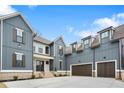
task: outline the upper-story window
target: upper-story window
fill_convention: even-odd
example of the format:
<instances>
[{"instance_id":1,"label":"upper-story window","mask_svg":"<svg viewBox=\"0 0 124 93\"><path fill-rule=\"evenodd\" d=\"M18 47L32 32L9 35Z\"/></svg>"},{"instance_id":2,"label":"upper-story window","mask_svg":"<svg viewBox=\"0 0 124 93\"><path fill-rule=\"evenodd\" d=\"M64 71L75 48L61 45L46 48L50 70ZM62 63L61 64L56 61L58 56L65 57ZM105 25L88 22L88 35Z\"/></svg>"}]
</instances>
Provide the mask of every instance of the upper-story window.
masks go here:
<instances>
[{"instance_id":1,"label":"upper-story window","mask_svg":"<svg viewBox=\"0 0 124 93\"><path fill-rule=\"evenodd\" d=\"M63 53L63 47L61 46L59 46L59 55L61 55L62 57Z\"/></svg>"},{"instance_id":2,"label":"upper-story window","mask_svg":"<svg viewBox=\"0 0 124 93\"><path fill-rule=\"evenodd\" d=\"M17 42L22 43L23 43L23 34L24 30L17 28L16 29L17 33L16 37L17 35Z\"/></svg>"},{"instance_id":3,"label":"upper-story window","mask_svg":"<svg viewBox=\"0 0 124 93\"><path fill-rule=\"evenodd\" d=\"M33 52L37 51L36 50L36 47L34 45L33 47Z\"/></svg>"},{"instance_id":4,"label":"upper-story window","mask_svg":"<svg viewBox=\"0 0 124 93\"><path fill-rule=\"evenodd\" d=\"M109 36L108 31L105 32L101 34L101 38L105 38Z\"/></svg>"},{"instance_id":5,"label":"upper-story window","mask_svg":"<svg viewBox=\"0 0 124 93\"><path fill-rule=\"evenodd\" d=\"M46 47L45 50L46 54L49 54L49 47Z\"/></svg>"},{"instance_id":6,"label":"upper-story window","mask_svg":"<svg viewBox=\"0 0 124 93\"><path fill-rule=\"evenodd\" d=\"M43 53L43 48L39 48L38 51L39 53Z\"/></svg>"},{"instance_id":7,"label":"upper-story window","mask_svg":"<svg viewBox=\"0 0 124 93\"><path fill-rule=\"evenodd\" d=\"M76 44L73 44L72 47L72 52L76 52Z\"/></svg>"},{"instance_id":8,"label":"upper-story window","mask_svg":"<svg viewBox=\"0 0 124 93\"><path fill-rule=\"evenodd\" d=\"M84 40L84 47L87 48L89 47L89 42L90 44L89 39L85 39L87 40Z\"/></svg>"}]
</instances>

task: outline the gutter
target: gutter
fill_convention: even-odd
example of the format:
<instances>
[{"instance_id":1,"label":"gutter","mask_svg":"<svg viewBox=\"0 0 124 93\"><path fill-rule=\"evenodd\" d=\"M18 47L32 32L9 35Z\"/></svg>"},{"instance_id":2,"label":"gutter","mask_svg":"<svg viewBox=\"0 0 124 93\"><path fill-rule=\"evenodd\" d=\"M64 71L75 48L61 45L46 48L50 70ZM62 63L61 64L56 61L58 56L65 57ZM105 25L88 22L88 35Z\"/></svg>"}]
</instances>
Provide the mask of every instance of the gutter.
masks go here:
<instances>
[{"instance_id":1,"label":"gutter","mask_svg":"<svg viewBox=\"0 0 124 93\"><path fill-rule=\"evenodd\" d=\"M2 71L2 51L3 39L3 19L0 20L1 22L1 58L0 62L1 60L0 64L1 68L0 66L0 71Z\"/></svg>"}]
</instances>

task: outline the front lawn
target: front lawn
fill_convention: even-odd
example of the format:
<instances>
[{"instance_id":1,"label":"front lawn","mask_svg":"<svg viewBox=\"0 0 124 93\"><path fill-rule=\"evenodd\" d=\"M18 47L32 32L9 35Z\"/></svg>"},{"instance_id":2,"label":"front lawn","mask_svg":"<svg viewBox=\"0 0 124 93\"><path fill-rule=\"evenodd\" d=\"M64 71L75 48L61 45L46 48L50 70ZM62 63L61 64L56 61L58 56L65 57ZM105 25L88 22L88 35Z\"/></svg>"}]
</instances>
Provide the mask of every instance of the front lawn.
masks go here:
<instances>
[{"instance_id":1,"label":"front lawn","mask_svg":"<svg viewBox=\"0 0 124 93\"><path fill-rule=\"evenodd\" d=\"M0 88L7 88L7 87L4 83L0 83Z\"/></svg>"}]
</instances>

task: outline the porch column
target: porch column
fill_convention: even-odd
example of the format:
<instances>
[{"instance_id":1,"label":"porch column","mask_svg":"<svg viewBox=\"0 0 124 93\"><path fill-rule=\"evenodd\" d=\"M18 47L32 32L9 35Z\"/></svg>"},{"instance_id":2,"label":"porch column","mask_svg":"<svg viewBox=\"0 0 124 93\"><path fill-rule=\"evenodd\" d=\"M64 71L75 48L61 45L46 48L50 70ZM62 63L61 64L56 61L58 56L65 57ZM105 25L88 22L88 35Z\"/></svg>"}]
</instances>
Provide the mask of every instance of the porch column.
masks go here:
<instances>
[{"instance_id":1,"label":"porch column","mask_svg":"<svg viewBox=\"0 0 124 93\"><path fill-rule=\"evenodd\" d=\"M33 60L33 71L36 72L36 60Z\"/></svg>"}]
</instances>

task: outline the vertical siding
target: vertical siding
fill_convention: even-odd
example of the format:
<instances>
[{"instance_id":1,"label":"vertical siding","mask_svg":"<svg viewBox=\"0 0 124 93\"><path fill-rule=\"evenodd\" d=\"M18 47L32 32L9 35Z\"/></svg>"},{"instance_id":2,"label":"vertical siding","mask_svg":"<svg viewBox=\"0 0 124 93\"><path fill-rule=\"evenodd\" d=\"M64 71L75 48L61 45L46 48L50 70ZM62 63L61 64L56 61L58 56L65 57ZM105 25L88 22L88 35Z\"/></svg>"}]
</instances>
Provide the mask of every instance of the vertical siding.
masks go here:
<instances>
[{"instance_id":1,"label":"vertical siding","mask_svg":"<svg viewBox=\"0 0 124 93\"><path fill-rule=\"evenodd\" d=\"M65 51L65 46L62 40L62 39L59 38L59 39L55 41L54 45L55 49L54 47L55 51L54 49L55 54L54 59L54 70L56 67L56 70L60 70L60 69L59 65L60 67L59 60L60 60L64 61L63 62L62 66L63 64L62 70L65 70L66 66L65 68L65 59L64 55ZM61 45L63 48L63 55L61 57L59 54L58 46Z\"/></svg>"},{"instance_id":2,"label":"vertical siding","mask_svg":"<svg viewBox=\"0 0 124 93\"><path fill-rule=\"evenodd\" d=\"M118 63L119 63L119 46L118 42L112 43L108 41L110 39L106 40L108 39L104 40L104 43L101 43L100 47L96 48L94 49L96 50L94 50L90 48L84 49L84 51L78 54L79 53L72 53L72 55L70 55L66 56L67 67L68 71L70 69L70 65L73 64L84 63L93 62L93 56L94 52L92 51L95 51L95 62L100 61L113 60L117 60ZM95 65L94 64L93 69L95 69ZM119 64L118 65L117 63L117 67L119 67Z\"/></svg>"},{"instance_id":3,"label":"vertical siding","mask_svg":"<svg viewBox=\"0 0 124 93\"><path fill-rule=\"evenodd\" d=\"M32 34L29 28L26 24L22 19L20 16L15 16L17 17L10 18L6 20L4 20L4 25L3 40L3 69L6 70L23 70L21 69L26 70L32 70L32 42L33 44L32 39L33 41L32 36ZM13 41L13 37L12 32L13 34L13 29L17 27L23 29L25 31L26 35L25 38L26 36L25 44L21 44L21 48L18 47L19 44L14 42ZM26 63L24 68L18 67L12 67L12 53L14 53L15 52L19 52L24 53L24 55L26 56L26 60L25 64Z\"/></svg>"}]
</instances>

